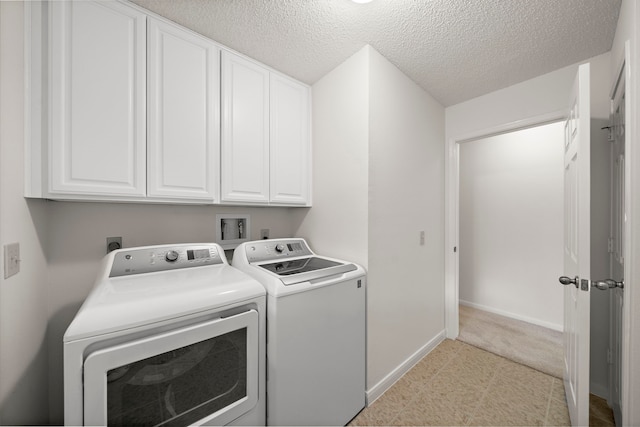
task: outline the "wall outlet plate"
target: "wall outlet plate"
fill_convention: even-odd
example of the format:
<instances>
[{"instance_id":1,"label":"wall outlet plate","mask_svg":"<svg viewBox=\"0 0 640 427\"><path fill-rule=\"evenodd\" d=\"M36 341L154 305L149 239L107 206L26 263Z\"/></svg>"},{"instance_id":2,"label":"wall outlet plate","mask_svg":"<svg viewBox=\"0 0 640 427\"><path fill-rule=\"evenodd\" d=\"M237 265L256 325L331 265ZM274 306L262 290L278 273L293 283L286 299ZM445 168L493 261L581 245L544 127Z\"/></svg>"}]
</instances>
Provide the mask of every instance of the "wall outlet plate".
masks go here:
<instances>
[{"instance_id":1,"label":"wall outlet plate","mask_svg":"<svg viewBox=\"0 0 640 427\"><path fill-rule=\"evenodd\" d=\"M16 274L20 271L20 261L21 263L20 254L19 243L12 243L4 246L4 278L6 279Z\"/></svg>"},{"instance_id":2,"label":"wall outlet plate","mask_svg":"<svg viewBox=\"0 0 640 427\"><path fill-rule=\"evenodd\" d=\"M269 229L261 229L260 233L261 239L269 239Z\"/></svg>"},{"instance_id":3,"label":"wall outlet plate","mask_svg":"<svg viewBox=\"0 0 640 427\"><path fill-rule=\"evenodd\" d=\"M107 237L107 253L108 253L114 250L121 249L122 247L122 237Z\"/></svg>"}]
</instances>

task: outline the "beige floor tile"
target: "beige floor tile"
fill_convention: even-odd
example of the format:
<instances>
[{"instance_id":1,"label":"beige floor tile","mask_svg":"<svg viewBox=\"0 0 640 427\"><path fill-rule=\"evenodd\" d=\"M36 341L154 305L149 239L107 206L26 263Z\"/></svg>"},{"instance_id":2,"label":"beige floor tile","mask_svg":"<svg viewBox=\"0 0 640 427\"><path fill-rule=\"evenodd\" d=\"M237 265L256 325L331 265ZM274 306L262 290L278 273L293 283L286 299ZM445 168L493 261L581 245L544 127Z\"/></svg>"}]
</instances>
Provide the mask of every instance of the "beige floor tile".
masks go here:
<instances>
[{"instance_id":1,"label":"beige floor tile","mask_svg":"<svg viewBox=\"0 0 640 427\"><path fill-rule=\"evenodd\" d=\"M469 416L457 405L450 399L444 399L438 394L427 391L422 394L408 407L399 413L392 423L392 425L431 426L453 426L466 425L469 420Z\"/></svg>"},{"instance_id":2,"label":"beige floor tile","mask_svg":"<svg viewBox=\"0 0 640 427\"><path fill-rule=\"evenodd\" d=\"M570 426L571 424L568 409L565 403L555 399L551 399L548 412L546 419L545 425L550 426Z\"/></svg>"},{"instance_id":3,"label":"beige floor tile","mask_svg":"<svg viewBox=\"0 0 640 427\"><path fill-rule=\"evenodd\" d=\"M369 419L369 411L365 408L353 419L346 425L349 426L366 426L377 425Z\"/></svg>"},{"instance_id":4,"label":"beige floor tile","mask_svg":"<svg viewBox=\"0 0 640 427\"><path fill-rule=\"evenodd\" d=\"M466 425L507 426L520 425L569 425L569 416L565 401L562 380L457 341L445 340L368 408L364 409L350 424L354 426L425 425L455 426ZM599 425L609 425L594 416L591 421Z\"/></svg>"},{"instance_id":5,"label":"beige floor tile","mask_svg":"<svg viewBox=\"0 0 640 427\"><path fill-rule=\"evenodd\" d=\"M395 407L399 411L402 409L418 396L422 390L422 384L417 384L410 380L405 376L398 381L378 399L374 402L382 405Z\"/></svg>"},{"instance_id":6,"label":"beige floor tile","mask_svg":"<svg viewBox=\"0 0 640 427\"><path fill-rule=\"evenodd\" d=\"M435 400L439 402L446 403L445 407L451 408L461 413L470 415L475 412L483 397L486 387L478 384L474 379L466 376L444 375L438 375L434 380L430 382L427 388L421 397L423 400L427 398Z\"/></svg>"},{"instance_id":7,"label":"beige floor tile","mask_svg":"<svg viewBox=\"0 0 640 427\"><path fill-rule=\"evenodd\" d=\"M446 339L438 345L430 354L439 353L443 353L454 354L458 352L461 347L466 345L460 341L448 339Z\"/></svg>"},{"instance_id":8,"label":"beige floor tile","mask_svg":"<svg viewBox=\"0 0 640 427\"><path fill-rule=\"evenodd\" d=\"M489 383L496 374L498 367L498 363L485 363L482 361L472 361L469 356L459 355L446 365L443 368L432 381L438 381L440 377L445 377L448 381L452 381L461 386L466 385L485 388L489 385Z\"/></svg>"},{"instance_id":9,"label":"beige floor tile","mask_svg":"<svg viewBox=\"0 0 640 427\"><path fill-rule=\"evenodd\" d=\"M464 344L462 348L458 352L458 357L462 358L469 361L476 363L481 363L485 365L492 365L500 363L505 359L502 357L473 346L472 345Z\"/></svg>"},{"instance_id":10,"label":"beige floor tile","mask_svg":"<svg viewBox=\"0 0 640 427\"><path fill-rule=\"evenodd\" d=\"M528 410L521 405L508 405L493 399L485 399L472 418L469 425L476 426L539 426L544 425L545 415L544 413L533 412Z\"/></svg>"},{"instance_id":11,"label":"beige floor tile","mask_svg":"<svg viewBox=\"0 0 640 427\"><path fill-rule=\"evenodd\" d=\"M422 385L431 380L437 373L441 371L443 367L448 361L446 357L437 358L433 357L431 358L425 357L412 368L404 377L410 381Z\"/></svg>"},{"instance_id":12,"label":"beige floor tile","mask_svg":"<svg viewBox=\"0 0 640 427\"><path fill-rule=\"evenodd\" d=\"M382 399L382 397L361 411L355 419L351 421L349 425L358 426L376 426L389 425L399 412L401 408L390 399Z\"/></svg>"},{"instance_id":13,"label":"beige floor tile","mask_svg":"<svg viewBox=\"0 0 640 427\"><path fill-rule=\"evenodd\" d=\"M562 402L566 404L566 400L564 388L564 383L562 379L558 378L554 378L553 381L551 394L551 398Z\"/></svg>"},{"instance_id":14,"label":"beige floor tile","mask_svg":"<svg viewBox=\"0 0 640 427\"><path fill-rule=\"evenodd\" d=\"M539 399L546 400L551 392L553 383L556 378L523 365L512 362L505 359L496 374L496 382L499 386L508 387L515 391L521 391L530 396L531 399Z\"/></svg>"},{"instance_id":15,"label":"beige floor tile","mask_svg":"<svg viewBox=\"0 0 640 427\"><path fill-rule=\"evenodd\" d=\"M455 358L459 350L464 345L456 341L446 340L428 354L413 367L413 368L404 376L412 381L423 383L430 380L448 363L454 358ZM446 346L444 350L439 349L442 346Z\"/></svg>"},{"instance_id":16,"label":"beige floor tile","mask_svg":"<svg viewBox=\"0 0 640 427\"><path fill-rule=\"evenodd\" d=\"M509 383L505 383L495 382L490 385L483 400L483 405L496 406L511 408L516 411L529 414L534 418L538 420L544 421L547 413L549 398L549 391L545 394L534 396L538 393L532 393L530 389L521 385L516 385Z\"/></svg>"}]
</instances>

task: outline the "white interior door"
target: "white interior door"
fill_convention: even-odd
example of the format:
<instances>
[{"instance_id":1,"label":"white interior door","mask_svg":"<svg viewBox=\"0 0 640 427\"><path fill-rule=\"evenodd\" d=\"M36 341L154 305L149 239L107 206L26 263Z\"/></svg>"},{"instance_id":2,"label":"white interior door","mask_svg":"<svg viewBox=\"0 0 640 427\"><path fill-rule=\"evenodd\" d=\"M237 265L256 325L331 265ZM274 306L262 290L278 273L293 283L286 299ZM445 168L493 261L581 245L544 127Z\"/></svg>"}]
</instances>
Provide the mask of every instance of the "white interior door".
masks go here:
<instances>
[{"instance_id":1,"label":"white interior door","mask_svg":"<svg viewBox=\"0 0 640 427\"><path fill-rule=\"evenodd\" d=\"M590 311L590 115L590 95L589 91L590 73L589 63L579 67L572 91L569 114L565 126L564 185L564 276L559 279L565 285L564 300L564 386L572 425L589 425Z\"/></svg>"}]
</instances>

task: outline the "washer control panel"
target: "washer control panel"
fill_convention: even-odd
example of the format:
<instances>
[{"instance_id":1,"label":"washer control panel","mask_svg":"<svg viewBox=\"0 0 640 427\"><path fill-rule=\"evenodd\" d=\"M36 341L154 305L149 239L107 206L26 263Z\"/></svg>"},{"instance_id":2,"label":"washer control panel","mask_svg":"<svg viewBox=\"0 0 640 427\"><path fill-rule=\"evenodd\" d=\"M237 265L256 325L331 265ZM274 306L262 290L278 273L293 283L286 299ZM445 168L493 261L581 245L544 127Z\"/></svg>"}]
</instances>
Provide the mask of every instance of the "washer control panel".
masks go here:
<instances>
[{"instance_id":1,"label":"washer control panel","mask_svg":"<svg viewBox=\"0 0 640 427\"><path fill-rule=\"evenodd\" d=\"M251 263L278 259L313 255L313 254L303 239L278 239L276 240L271 240L257 241L246 245L246 252L247 260Z\"/></svg>"},{"instance_id":2,"label":"washer control panel","mask_svg":"<svg viewBox=\"0 0 640 427\"><path fill-rule=\"evenodd\" d=\"M217 244L203 244L201 245L169 245L118 250L113 252L113 260L109 277L115 277L186 268L227 263L221 254L222 250Z\"/></svg>"}]
</instances>

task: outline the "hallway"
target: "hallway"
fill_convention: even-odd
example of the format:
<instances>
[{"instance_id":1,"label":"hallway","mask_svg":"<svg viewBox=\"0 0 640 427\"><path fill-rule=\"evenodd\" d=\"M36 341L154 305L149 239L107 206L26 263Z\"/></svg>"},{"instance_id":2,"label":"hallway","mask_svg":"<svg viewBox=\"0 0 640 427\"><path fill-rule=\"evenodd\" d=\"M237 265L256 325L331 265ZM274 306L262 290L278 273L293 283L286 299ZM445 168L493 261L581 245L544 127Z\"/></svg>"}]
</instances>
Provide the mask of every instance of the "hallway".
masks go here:
<instances>
[{"instance_id":1,"label":"hallway","mask_svg":"<svg viewBox=\"0 0 640 427\"><path fill-rule=\"evenodd\" d=\"M445 340L417 364L382 396L369 407L364 409L350 424L354 426L375 425L487 425L493 426L534 425L554 426L571 425L565 401L562 380L469 345L459 341ZM597 417L594 412L591 425L612 425Z\"/></svg>"}]
</instances>

